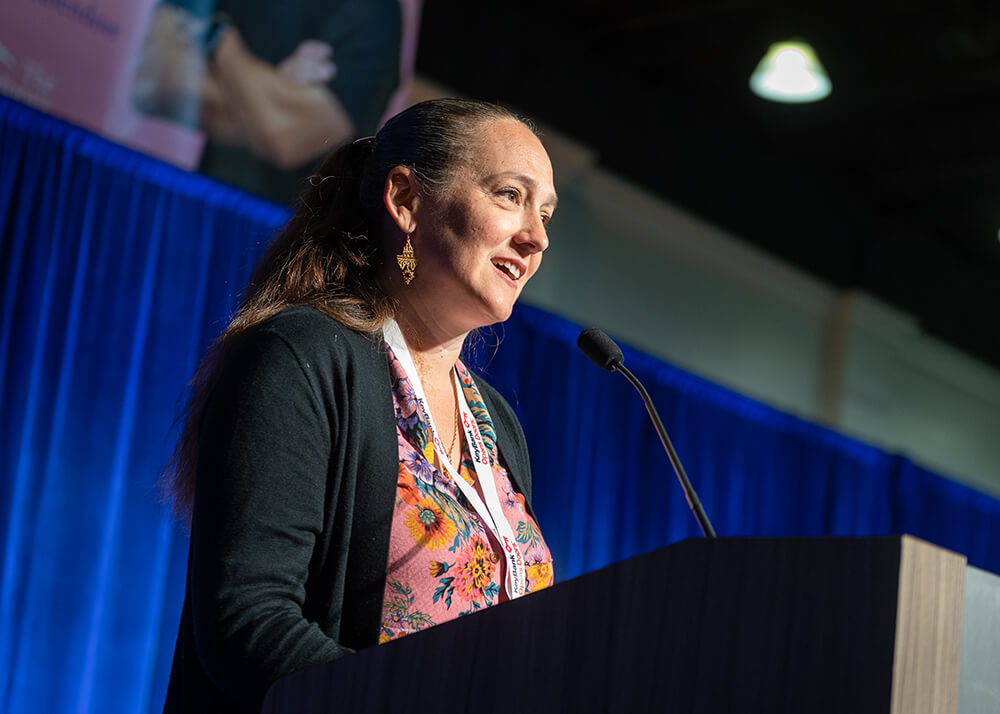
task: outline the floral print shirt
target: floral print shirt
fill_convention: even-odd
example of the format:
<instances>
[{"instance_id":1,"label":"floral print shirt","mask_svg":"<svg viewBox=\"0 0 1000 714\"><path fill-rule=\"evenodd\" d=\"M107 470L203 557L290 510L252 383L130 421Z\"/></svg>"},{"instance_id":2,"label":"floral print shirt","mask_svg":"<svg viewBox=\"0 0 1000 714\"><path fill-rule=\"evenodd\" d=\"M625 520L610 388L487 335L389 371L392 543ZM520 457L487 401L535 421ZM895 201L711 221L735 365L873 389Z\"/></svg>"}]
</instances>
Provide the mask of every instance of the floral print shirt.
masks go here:
<instances>
[{"instance_id":1,"label":"floral print shirt","mask_svg":"<svg viewBox=\"0 0 1000 714\"><path fill-rule=\"evenodd\" d=\"M414 391L402 366L389 347L389 360L396 416L399 464L396 498L390 534L389 558L383 604L380 642L385 642L506 600L506 562L498 543L437 459L428 429L418 414ZM524 497L513 489L506 470L499 464L492 422L470 373L460 361L457 368L464 395L487 446L495 482L502 509L524 553L527 570L527 593L553 584L552 557L533 518L526 513ZM475 465L462 438L463 450L459 472L470 484L475 482Z\"/></svg>"}]
</instances>

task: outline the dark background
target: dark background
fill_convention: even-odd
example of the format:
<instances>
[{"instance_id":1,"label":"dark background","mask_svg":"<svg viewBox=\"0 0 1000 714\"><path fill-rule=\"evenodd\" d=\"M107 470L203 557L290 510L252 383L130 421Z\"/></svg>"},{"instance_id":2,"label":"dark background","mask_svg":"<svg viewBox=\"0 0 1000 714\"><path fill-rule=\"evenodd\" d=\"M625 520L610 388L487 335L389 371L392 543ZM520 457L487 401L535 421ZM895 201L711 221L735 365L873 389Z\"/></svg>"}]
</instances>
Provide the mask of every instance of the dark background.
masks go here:
<instances>
[{"instance_id":1,"label":"dark background","mask_svg":"<svg viewBox=\"0 0 1000 714\"><path fill-rule=\"evenodd\" d=\"M861 289L916 315L924 330L1000 368L1000 324L993 315L1000 302L1000 2L890 2L675 1L654 3L582 0L480 6L452 0L425 3L416 71L467 95L501 101L597 151L598 163L836 286ZM770 103L751 94L747 79L771 42L800 37L812 44L833 82L833 94L819 103L796 105Z\"/></svg>"}]
</instances>

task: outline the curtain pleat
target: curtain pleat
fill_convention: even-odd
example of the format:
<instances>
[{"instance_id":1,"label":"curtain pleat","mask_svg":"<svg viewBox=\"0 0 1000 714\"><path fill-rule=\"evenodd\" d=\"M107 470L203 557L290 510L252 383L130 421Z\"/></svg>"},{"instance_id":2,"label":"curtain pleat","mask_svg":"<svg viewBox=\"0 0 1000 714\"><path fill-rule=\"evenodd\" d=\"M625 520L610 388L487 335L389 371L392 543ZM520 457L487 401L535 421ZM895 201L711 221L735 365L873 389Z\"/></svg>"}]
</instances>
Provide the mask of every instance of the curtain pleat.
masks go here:
<instances>
[{"instance_id":1,"label":"curtain pleat","mask_svg":"<svg viewBox=\"0 0 1000 714\"><path fill-rule=\"evenodd\" d=\"M288 216L285 210L133 152L0 97L0 525L3 559L0 587L0 711L159 712L167 683L184 585L187 537L160 502L155 483L171 452L188 382L211 340L221 331L267 239ZM966 554L973 565L1000 572L1000 502L897 456L788 415L625 347L626 363L647 385L719 535L876 535L907 532ZM595 368L574 348L579 326L531 307L519 307L506 325L487 330L469 359L509 400L522 420L533 457L534 506L562 580L699 533L638 395L621 377Z\"/></svg>"}]
</instances>

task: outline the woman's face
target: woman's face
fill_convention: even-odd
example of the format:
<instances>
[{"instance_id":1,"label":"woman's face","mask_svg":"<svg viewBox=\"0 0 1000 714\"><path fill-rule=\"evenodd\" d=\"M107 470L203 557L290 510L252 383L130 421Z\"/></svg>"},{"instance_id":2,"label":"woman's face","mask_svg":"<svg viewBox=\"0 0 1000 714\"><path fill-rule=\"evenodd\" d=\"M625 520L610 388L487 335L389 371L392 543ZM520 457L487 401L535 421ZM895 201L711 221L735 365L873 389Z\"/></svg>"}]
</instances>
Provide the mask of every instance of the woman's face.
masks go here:
<instances>
[{"instance_id":1,"label":"woman's face","mask_svg":"<svg viewBox=\"0 0 1000 714\"><path fill-rule=\"evenodd\" d=\"M463 332L507 319L520 292L538 268L548 243L546 226L555 208L556 200L551 163L541 143L531 130L515 120L495 120L484 123L477 132L480 138L471 165L459 168L442 194L422 197L413 238L425 295L434 304L438 319L446 318L453 328Z\"/></svg>"}]
</instances>

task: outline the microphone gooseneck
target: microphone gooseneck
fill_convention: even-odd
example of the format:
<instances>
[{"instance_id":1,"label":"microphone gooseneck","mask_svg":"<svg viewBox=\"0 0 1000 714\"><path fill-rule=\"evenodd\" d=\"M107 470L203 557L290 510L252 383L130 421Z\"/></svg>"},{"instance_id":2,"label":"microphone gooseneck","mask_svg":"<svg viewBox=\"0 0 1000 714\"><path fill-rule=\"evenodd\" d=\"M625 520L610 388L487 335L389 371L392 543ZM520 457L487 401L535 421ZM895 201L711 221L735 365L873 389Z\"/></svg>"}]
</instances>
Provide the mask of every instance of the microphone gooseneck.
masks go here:
<instances>
[{"instance_id":1,"label":"microphone gooseneck","mask_svg":"<svg viewBox=\"0 0 1000 714\"><path fill-rule=\"evenodd\" d=\"M615 342L600 329L592 327L582 331L577 339L578 348L593 362L607 371L618 371L634 386L639 393L674 470L679 480L686 499L705 537L715 538L716 534L688 477L648 393L639 380L624 365L624 358L621 350Z\"/></svg>"}]
</instances>

